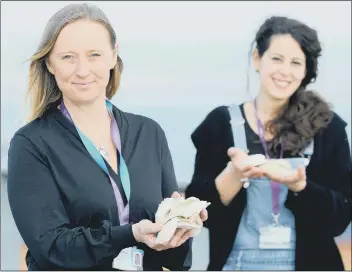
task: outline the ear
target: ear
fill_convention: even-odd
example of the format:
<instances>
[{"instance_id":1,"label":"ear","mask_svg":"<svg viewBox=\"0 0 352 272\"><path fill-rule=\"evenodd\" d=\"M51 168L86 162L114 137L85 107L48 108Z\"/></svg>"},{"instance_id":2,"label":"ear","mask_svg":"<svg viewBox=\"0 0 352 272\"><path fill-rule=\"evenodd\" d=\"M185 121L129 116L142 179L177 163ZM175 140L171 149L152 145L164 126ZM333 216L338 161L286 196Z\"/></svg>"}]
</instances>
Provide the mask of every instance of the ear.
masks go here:
<instances>
[{"instance_id":1,"label":"ear","mask_svg":"<svg viewBox=\"0 0 352 272\"><path fill-rule=\"evenodd\" d=\"M118 49L118 45L116 43L113 50L113 57L111 65L111 68L109 69L113 69L116 65L117 63Z\"/></svg>"},{"instance_id":2,"label":"ear","mask_svg":"<svg viewBox=\"0 0 352 272\"><path fill-rule=\"evenodd\" d=\"M255 68L256 71L259 72L260 64L260 58L259 53L257 49L254 49L253 54L253 64Z\"/></svg>"},{"instance_id":3,"label":"ear","mask_svg":"<svg viewBox=\"0 0 352 272\"><path fill-rule=\"evenodd\" d=\"M46 58L45 63L47 68L50 73L54 75L54 72L51 65L50 64L49 60L47 59Z\"/></svg>"}]
</instances>

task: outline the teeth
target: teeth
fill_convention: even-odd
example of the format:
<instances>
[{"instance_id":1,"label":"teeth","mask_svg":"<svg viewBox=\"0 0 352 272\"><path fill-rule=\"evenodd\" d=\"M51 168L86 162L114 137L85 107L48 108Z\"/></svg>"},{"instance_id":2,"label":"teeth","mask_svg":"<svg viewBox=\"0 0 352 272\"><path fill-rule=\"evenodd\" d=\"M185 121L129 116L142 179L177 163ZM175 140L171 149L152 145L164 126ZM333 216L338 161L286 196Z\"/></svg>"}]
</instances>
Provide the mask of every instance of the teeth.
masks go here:
<instances>
[{"instance_id":1,"label":"teeth","mask_svg":"<svg viewBox=\"0 0 352 272\"><path fill-rule=\"evenodd\" d=\"M290 84L290 82L278 80L274 79L275 84L276 84L281 87L285 88L286 87Z\"/></svg>"}]
</instances>

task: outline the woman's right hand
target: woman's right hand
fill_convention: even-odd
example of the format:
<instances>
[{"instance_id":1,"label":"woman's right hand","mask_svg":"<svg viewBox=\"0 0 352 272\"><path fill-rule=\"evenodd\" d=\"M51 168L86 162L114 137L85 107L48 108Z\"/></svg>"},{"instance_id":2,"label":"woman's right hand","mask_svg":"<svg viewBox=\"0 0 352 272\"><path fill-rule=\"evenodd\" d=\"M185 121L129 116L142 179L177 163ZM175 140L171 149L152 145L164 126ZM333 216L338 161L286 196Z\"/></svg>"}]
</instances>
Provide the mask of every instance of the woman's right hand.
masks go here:
<instances>
[{"instance_id":1,"label":"woman's right hand","mask_svg":"<svg viewBox=\"0 0 352 272\"><path fill-rule=\"evenodd\" d=\"M240 181L247 178L256 178L264 176L264 172L259 168L254 166L248 165L244 163L247 158L249 157L247 153L241 149L233 147L229 148L227 153L231 160L230 164L231 170L232 173L236 181Z\"/></svg>"},{"instance_id":2,"label":"woman's right hand","mask_svg":"<svg viewBox=\"0 0 352 272\"><path fill-rule=\"evenodd\" d=\"M163 228L163 224L154 223L149 220L144 219L139 222L135 224L132 225L132 231L135 238L137 242L146 244L149 247L158 251L164 250L165 246L159 244L155 244L155 242L158 232Z\"/></svg>"}]
</instances>

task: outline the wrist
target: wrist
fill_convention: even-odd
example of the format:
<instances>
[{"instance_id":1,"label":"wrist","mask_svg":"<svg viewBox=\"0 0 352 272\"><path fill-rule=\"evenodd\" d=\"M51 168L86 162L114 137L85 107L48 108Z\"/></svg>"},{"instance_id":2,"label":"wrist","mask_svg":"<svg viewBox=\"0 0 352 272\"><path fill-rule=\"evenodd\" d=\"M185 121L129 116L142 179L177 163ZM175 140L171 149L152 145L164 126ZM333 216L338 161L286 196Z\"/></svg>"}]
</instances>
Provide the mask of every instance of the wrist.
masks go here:
<instances>
[{"instance_id":1,"label":"wrist","mask_svg":"<svg viewBox=\"0 0 352 272\"><path fill-rule=\"evenodd\" d=\"M141 241L140 237L139 236L139 228L138 223L134 224L132 226L132 232L135 239L139 244Z\"/></svg>"},{"instance_id":2,"label":"wrist","mask_svg":"<svg viewBox=\"0 0 352 272\"><path fill-rule=\"evenodd\" d=\"M242 184L243 182L242 183L242 178L238 175L233 167L231 160L230 162L228 162L226 169L225 167L225 172L231 176L235 183Z\"/></svg>"},{"instance_id":3,"label":"wrist","mask_svg":"<svg viewBox=\"0 0 352 272\"><path fill-rule=\"evenodd\" d=\"M307 185L307 181L306 180L302 180L302 181L297 182L288 188L295 193L298 193L304 190Z\"/></svg>"}]
</instances>

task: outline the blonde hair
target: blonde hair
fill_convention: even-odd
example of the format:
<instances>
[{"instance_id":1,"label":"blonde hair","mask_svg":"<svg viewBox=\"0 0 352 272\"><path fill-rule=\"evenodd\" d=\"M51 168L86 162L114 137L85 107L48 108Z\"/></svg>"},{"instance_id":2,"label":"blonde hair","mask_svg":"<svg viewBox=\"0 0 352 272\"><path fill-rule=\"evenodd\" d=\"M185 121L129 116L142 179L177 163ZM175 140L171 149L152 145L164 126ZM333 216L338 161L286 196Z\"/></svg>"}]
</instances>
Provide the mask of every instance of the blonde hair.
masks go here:
<instances>
[{"instance_id":1,"label":"blonde hair","mask_svg":"<svg viewBox=\"0 0 352 272\"><path fill-rule=\"evenodd\" d=\"M41 116L49 106L60 100L62 96L61 92L58 87L54 76L49 71L46 64L49 55L54 45L61 30L68 24L81 19L88 19L92 21L98 22L105 26L110 35L112 49L115 47L116 41L116 34L106 16L97 6L85 4L71 4L66 6L54 14L50 19L46 26L40 43L37 50L30 59L29 80L27 96L31 96L31 110L29 118L29 122ZM120 57L117 54L117 63L114 68L110 71L110 78L106 90L106 96L110 99L115 95L120 84L120 78L123 68L123 63Z\"/></svg>"}]
</instances>

